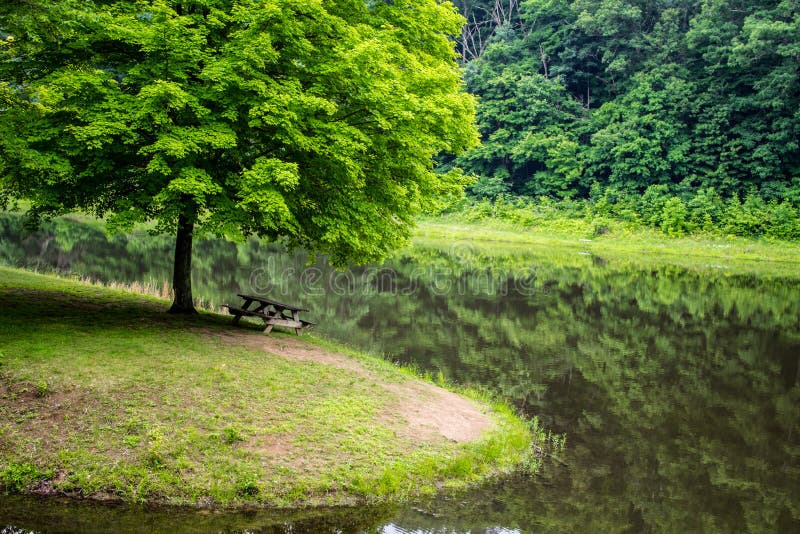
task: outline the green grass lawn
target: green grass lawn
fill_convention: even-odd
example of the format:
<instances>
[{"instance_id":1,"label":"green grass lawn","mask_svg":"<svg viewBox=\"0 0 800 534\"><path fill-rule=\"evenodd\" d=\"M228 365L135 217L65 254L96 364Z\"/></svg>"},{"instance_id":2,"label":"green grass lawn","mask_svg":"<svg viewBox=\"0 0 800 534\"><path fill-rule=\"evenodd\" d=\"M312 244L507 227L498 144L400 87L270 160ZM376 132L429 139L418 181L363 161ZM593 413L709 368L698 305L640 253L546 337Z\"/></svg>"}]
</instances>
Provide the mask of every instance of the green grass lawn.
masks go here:
<instances>
[{"instance_id":1,"label":"green grass lawn","mask_svg":"<svg viewBox=\"0 0 800 534\"><path fill-rule=\"evenodd\" d=\"M167 315L165 301L122 291L0 267L0 485L7 491L62 493L101 498L212 506L334 504L395 500L445 487L459 487L530 461L531 429L505 408L485 406L495 424L477 441L460 444L440 440L416 441L402 432L402 421L387 420L383 414L394 399L383 385L417 379L387 363L365 357L353 358L353 371L317 362L290 359L241 344L228 318L206 313L192 318ZM325 341L308 344L314 350L330 349Z\"/></svg>"}]
</instances>

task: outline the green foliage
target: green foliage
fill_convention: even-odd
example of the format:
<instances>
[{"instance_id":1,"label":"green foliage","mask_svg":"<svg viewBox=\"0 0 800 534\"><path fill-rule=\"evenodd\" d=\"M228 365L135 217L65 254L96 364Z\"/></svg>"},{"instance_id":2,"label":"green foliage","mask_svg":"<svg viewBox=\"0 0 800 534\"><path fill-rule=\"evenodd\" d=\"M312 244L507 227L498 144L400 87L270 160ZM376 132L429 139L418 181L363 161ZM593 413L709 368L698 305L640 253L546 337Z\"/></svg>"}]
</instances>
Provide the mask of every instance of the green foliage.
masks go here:
<instances>
[{"instance_id":1,"label":"green foliage","mask_svg":"<svg viewBox=\"0 0 800 534\"><path fill-rule=\"evenodd\" d=\"M587 200L570 200L556 201L548 197L533 199L500 195L494 199L468 199L452 205L444 212L470 222L503 221L523 227L534 227L545 224L549 227L571 221L579 225L573 228L592 228L591 235L601 235L608 232L615 221L632 229L645 227L654 229L674 238L691 233L699 233L795 241L800 239L800 210L787 201L765 201L756 194L749 194L743 202L734 197L726 201L712 188L699 189L692 194L684 196L673 194L666 185L651 185L639 197L612 187L604 190L594 189L595 196Z\"/></svg>"},{"instance_id":2,"label":"green foliage","mask_svg":"<svg viewBox=\"0 0 800 534\"><path fill-rule=\"evenodd\" d=\"M570 98L560 78L552 79L531 71L530 60L519 58L519 64L512 62L521 51L505 42L498 42L487 51L483 59L467 66L465 76L468 89L482 96L477 116L479 128L484 137L482 145L459 158L455 162L481 177L472 187L473 194L491 198L508 191L533 195L544 193L555 193L567 197L571 196L581 174L582 164L577 152L578 145L576 132L564 130L560 125L574 121L583 116L580 106Z\"/></svg>"},{"instance_id":3,"label":"green foliage","mask_svg":"<svg viewBox=\"0 0 800 534\"><path fill-rule=\"evenodd\" d=\"M691 214L689 224L695 228L707 232L712 232L717 224L724 218L724 202L720 195L712 188L707 188L698 190L688 203L688 208Z\"/></svg>"},{"instance_id":4,"label":"green foliage","mask_svg":"<svg viewBox=\"0 0 800 534\"><path fill-rule=\"evenodd\" d=\"M463 21L451 4L430 0L401 0L392 2L271 0L264 2L229 0L110 2L67 0L63 2L4 2L0 8L0 201L26 197L34 217L78 209L108 218L114 227L126 230L138 221L157 220L159 230L175 231L180 217L204 231L236 238L252 234L285 239L291 244L327 253L338 263L374 261L408 239L414 217L439 195L458 194L463 180L458 173L435 173L432 158L440 153L457 153L475 144L474 101L463 90L450 36L457 34Z\"/></svg>"},{"instance_id":5,"label":"green foliage","mask_svg":"<svg viewBox=\"0 0 800 534\"><path fill-rule=\"evenodd\" d=\"M684 234L687 228L686 222L688 211L683 201L680 198L674 197L667 199L664 205L661 216L661 222L660 229L669 236L679 236Z\"/></svg>"},{"instance_id":6,"label":"green foliage","mask_svg":"<svg viewBox=\"0 0 800 534\"><path fill-rule=\"evenodd\" d=\"M482 176L477 179L471 186L471 190L476 196L494 199L509 192L509 186L507 180L508 171L504 169L500 169L493 175L488 177Z\"/></svg>"},{"instance_id":7,"label":"green foliage","mask_svg":"<svg viewBox=\"0 0 800 534\"><path fill-rule=\"evenodd\" d=\"M45 478L45 474L35 466L29 463L17 463L10 460L0 471L0 485L6 493L19 493L24 491L41 479Z\"/></svg>"},{"instance_id":8,"label":"green foliage","mask_svg":"<svg viewBox=\"0 0 800 534\"><path fill-rule=\"evenodd\" d=\"M668 224L646 223L672 233L711 229L714 219L723 219L716 199L703 208L690 206L694 191L712 189L727 203L754 193L766 202L789 203L777 217L788 217L790 207L800 207L800 79L800 19L792 0L523 0L502 28L494 28L482 52L464 65L467 87L479 96L478 119L484 145L461 156L458 161L467 172L479 177L471 192L477 197L496 198L503 179L510 193L534 197L598 199L607 188L633 196L644 193L651 185L662 185L681 197L689 213L698 216L687 226L678 221L682 212L676 201L671 204ZM751 207L737 214L732 211L725 217L739 221L726 227L737 235L792 235L791 222L777 233L748 220L749 214L763 218L775 208ZM647 217L664 219L660 208ZM474 11L478 2L466 2L464 7ZM493 179L491 190L483 181Z\"/></svg>"},{"instance_id":9,"label":"green foliage","mask_svg":"<svg viewBox=\"0 0 800 534\"><path fill-rule=\"evenodd\" d=\"M531 433L534 437L532 445L528 451L524 464L525 470L529 475L534 475L540 473L544 464L548 457L557 459L565 450L567 439L566 433L556 434L543 428L540 424L538 417L534 416L528 423Z\"/></svg>"},{"instance_id":10,"label":"green foliage","mask_svg":"<svg viewBox=\"0 0 800 534\"><path fill-rule=\"evenodd\" d=\"M660 226L660 218L663 214L667 199L669 198L669 188L665 185L651 185L645 190L643 195L639 198L638 206L639 212L642 213L642 219L645 224L654 227Z\"/></svg>"},{"instance_id":11,"label":"green foliage","mask_svg":"<svg viewBox=\"0 0 800 534\"><path fill-rule=\"evenodd\" d=\"M46 380L42 379L36 382L36 388L37 394L39 397L43 397L47 394L48 390L48 384Z\"/></svg>"},{"instance_id":12,"label":"green foliage","mask_svg":"<svg viewBox=\"0 0 800 534\"><path fill-rule=\"evenodd\" d=\"M247 473L242 475L238 481L236 487L237 494L243 497L256 497L260 492L257 476L251 473Z\"/></svg>"},{"instance_id":13,"label":"green foliage","mask_svg":"<svg viewBox=\"0 0 800 534\"><path fill-rule=\"evenodd\" d=\"M122 441L123 445L129 448L134 448L138 447L141 442L141 436L130 435L124 437Z\"/></svg>"},{"instance_id":14,"label":"green foliage","mask_svg":"<svg viewBox=\"0 0 800 534\"><path fill-rule=\"evenodd\" d=\"M232 426L228 426L223 429L223 441L227 444L231 445L237 442L241 442L245 439L240 429Z\"/></svg>"}]
</instances>

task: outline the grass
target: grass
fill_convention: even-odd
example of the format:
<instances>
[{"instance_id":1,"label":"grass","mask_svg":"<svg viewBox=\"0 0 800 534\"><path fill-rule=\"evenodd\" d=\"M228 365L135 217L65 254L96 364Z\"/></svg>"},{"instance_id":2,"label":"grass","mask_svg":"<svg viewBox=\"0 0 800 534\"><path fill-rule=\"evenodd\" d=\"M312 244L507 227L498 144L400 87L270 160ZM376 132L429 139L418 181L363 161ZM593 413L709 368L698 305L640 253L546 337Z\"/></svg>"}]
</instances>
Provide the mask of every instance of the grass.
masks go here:
<instances>
[{"instance_id":1,"label":"grass","mask_svg":"<svg viewBox=\"0 0 800 534\"><path fill-rule=\"evenodd\" d=\"M382 416L394 400L383 384L417 379L388 363L357 354L364 371L355 372L312 361L292 360L238 343L230 334L228 318L206 312L193 318L165 315L166 302L157 298L19 270L0 267L0 456L0 484L6 492L64 493L77 496L203 506L293 506L315 504L342 504L398 500L444 488L458 488L515 467L530 457L532 432L529 426L501 405L487 406L495 425L476 442L457 444L441 440L421 442L402 437L396 422ZM322 339L308 346L344 351Z\"/></svg>"},{"instance_id":2,"label":"grass","mask_svg":"<svg viewBox=\"0 0 800 534\"><path fill-rule=\"evenodd\" d=\"M520 226L503 221L464 222L457 217L444 216L419 221L415 241L431 240L452 242L458 240L501 244L509 246L527 246L555 248L563 250L576 249L605 257L634 258L653 260L662 260L675 264L696 262L705 259L720 259L732 262L769 262L785 265L787 269L796 271L800 258L800 247L798 243L736 237L719 237L700 234L681 237L670 237L660 232L642 228L635 229L617 221L608 220L598 235L596 225L583 220L566 219L562 220L543 221L541 225L533 227Z\"/></svg>"}]
</instances>

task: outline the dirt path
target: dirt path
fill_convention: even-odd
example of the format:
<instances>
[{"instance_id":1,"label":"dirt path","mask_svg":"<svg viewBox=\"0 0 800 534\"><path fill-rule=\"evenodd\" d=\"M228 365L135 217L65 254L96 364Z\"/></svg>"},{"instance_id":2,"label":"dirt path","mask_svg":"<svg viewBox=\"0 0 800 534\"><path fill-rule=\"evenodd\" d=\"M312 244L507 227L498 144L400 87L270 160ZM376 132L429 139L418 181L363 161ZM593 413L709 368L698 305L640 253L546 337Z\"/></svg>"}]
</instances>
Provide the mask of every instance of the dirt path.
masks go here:
<instances>
[{"instance_id":1,"label":"dirt path","mask_svg":"<svg viewBox=\"0 0 800 534\"><path fill-rule=\"evenodd\" d=\"M455 442L466 442L478 439L483 431L491 425L492 421L479 404L429 383L418 380L410 379L402 382L382 384L393 401L388 403L380 417L381 421L392 425L399 436L408 438L415 442L434 442L443 439ZM361 376L374 377L377 383L382 380L376 373L365 368L358 360L339 353L329 351L297 338L271 337L258 333L240 331L223 334L226 343L234 343L261 350L289 359L312 361L336 367Z\"/></svg>"}]
</instances>

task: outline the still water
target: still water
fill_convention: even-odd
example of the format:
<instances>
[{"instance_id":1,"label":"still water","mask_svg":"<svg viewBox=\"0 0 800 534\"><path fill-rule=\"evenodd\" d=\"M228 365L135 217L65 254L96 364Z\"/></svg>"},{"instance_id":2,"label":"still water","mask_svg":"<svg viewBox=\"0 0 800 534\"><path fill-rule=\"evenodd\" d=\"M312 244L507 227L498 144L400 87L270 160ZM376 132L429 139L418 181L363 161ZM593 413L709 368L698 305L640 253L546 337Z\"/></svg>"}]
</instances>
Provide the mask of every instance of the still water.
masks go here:
<instances>
[{"instance_id":1,"label":"still water","mask_svg":"<svg viewBox=\"0 0 800 534\"><path fill-rule=\"evenodd\" d=\"M381 265L336 272L321 257L312 262L303 252L286 253L280 247L254 241L241 245L210 239L195 243L194 292L213 307L235 299L236 292L252 292L303 304L321 335L444 376L453 382L489 387L554 432L567 434L567 446L560 458L546 463L540 476L505 479L455 496L445 496L404 507L343 509L293 513L258 512L238 513L153 509L0 496L0 532L432 532L440 533L575 532L800 532L800 274L787 265L735 264L718 259L698 260L605 257L576 248L558 249L421 240ZM139 282L159 289L170 276L171 239L140 234L107 237L99 226L59 219L25 238L17 218L0 215L0 263L63 272L105 281Z\"/></svg>"}]
</instances>

